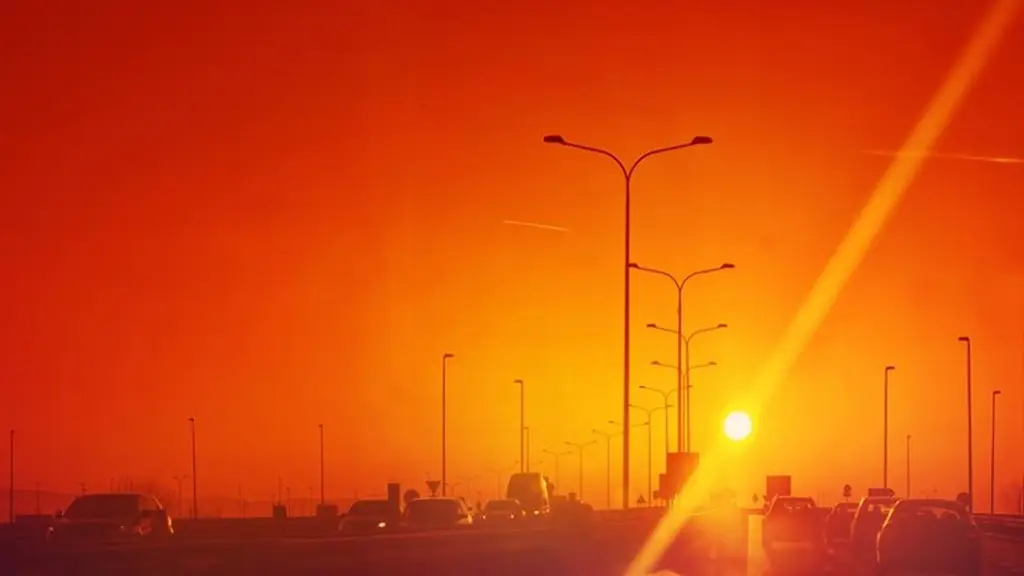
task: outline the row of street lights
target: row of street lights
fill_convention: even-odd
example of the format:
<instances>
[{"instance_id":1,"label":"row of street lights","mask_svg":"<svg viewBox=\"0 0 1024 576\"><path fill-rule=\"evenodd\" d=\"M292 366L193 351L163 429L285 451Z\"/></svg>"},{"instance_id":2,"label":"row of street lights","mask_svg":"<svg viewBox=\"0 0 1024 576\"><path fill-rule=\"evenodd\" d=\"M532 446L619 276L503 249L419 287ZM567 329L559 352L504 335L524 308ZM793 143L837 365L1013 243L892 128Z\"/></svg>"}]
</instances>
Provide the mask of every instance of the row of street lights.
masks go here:
<instances>
[{"instance_id":1,"label":"row of street lights","mask_svg":"<svg viewBox=\"0 0 1024 576\"><path fill-rule=\"evenodd\" d=\"M966 378L967 440L967 473L968 487L967 492L973 509L974 490L973 453L973 402L972 379L972 342L970 336L960 336L957 341L965 344ZM888 466L889 458L888 453L889 431L889 394L890 374L896 370L896 365L889 365L884 368L883 393L883 447L882 482L884 488L888 488ZM994 513L995 507L996 449L996 400L1001 394L1001 390L996 389L991 392L991 436L990 459L990 513ZM910 459L909 455L911 436L907 434L907 489L909 497L910 475Z\"/></svg>"}]
</instances>

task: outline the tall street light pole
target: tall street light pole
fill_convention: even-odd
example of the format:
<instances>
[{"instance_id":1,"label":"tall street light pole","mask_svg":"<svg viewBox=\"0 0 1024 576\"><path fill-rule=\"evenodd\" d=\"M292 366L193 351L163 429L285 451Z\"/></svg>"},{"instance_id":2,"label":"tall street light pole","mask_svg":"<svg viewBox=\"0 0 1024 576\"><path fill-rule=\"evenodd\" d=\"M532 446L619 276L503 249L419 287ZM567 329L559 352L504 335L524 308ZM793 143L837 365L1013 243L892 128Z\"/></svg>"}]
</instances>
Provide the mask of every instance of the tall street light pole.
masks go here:
<instances>
[{"instance_id":1,"label":"tall street light pole","mask_svg":"<svg viewBox=\"0 0 1024 576\"><path fill-rule=\"evenodd\" d=\"M667 408L664 406L659 406L650 408L634 404L630 406L642 412L648 417L644 424L647 428L648 433L647 444L648 453L647 474L647 502L649 506L653 498L652 480L653 475L652 454L652 426L653 414Z\"/></svg>"},{"instance_id":2,"label":"tall street light pole","mask_svg":"<svg viewBox=\"0 0 1024 576\"><path fill-rule=\"evenodd\" d=\"M319 445L320 467L320 502L321 506L325 505L325 453L324 430L324 425L319 423Z\"/></svg>"},{"instance_id":3,"label":"tall street light pole","mask_svg":"<svg viewBox=\"0 0 1024 576\"><path fill-rule=\"evenodd\" d=\"M585 449L590 446L596 444L596 440L592 440L592 441L581 443L566 442L567 445L578 450L579 456L579 465L578 476L579 474L578 497L579 501L583 503L584 473L584 462L583 458Z\"/></svg>"},{"instance_id":4,"label":"tall street light pole","mask_svg":"<svg viewBox=\"0 0 1024 576\"><path fill-rule=\"evenodd\" d=\"M685 335L683 305L684 301L683 296L685 287L688 281L695 277L735 268L734 264L726 262L717 267L698 270L690 273L680 280L674 275L664 270L643 266L636 263L630 263L629 267L644 272L668 278L676 288L677 294L677 317L675 333L677 337L676 363L677 369L677 394L679 394L679 407L677 417L679 424L677 435L677 451L690 451L688 436L685 447L683 441L683 413L685 408L689 419L689 378L685 368L689 366L689 351L688 340ZM685 434L689 434L688 427Z\"/></svg>"},{"instance_id":5,"label":"tall street light pole","mask_svg":"<svg viewBox=\"0 0 1024 576\"><path fill-rule=\"evenodd\" d=\"M606 505L607 509L611 509L611 441L619 433L601 431L603 430L593 429L592 432L597 435L601 436L606 442Z\"/></svg>"},{"instance_id":6,"label":"tall street light pole","mask_svg":"<svg viewBox=\"0 0 1024 576\"><path fill-rule=\"evenodd\" d=\"M525 453L526 461L525 472L531 472L530 453L530 427L524 426L522 429L522 434L525 439L524 443L525 447L524 449Z\"/></svg>"},{"instance_id":7,"label":"tall street light pole","mask_svg":"<svg viewBox=\"0 0 1024 576\"><path fill-rule=\"evenodd\" d=\"M715 367L719 364L715 360L700 364L687 366L685 370L686 378L685 376L686 387L684 401L689 402L690 390L692 387L690 375L694 370ZM685 423L686 433L684 445L684 450L689 452L691 448L691 435L692 431L690 423L691 414L689 405L687 405L684 418L680 423L681 425ZM669 369L678 370L676 365L653 360L650 365ZM701 333L711 331L712 329L701 330ZM662 329L655 325L653 326L657 329ZM725 326L724 324L719 326Z\"/></svg>"},{"instance_id":8,"label":"tall street light pole","mask_svg":"<svg viewBox=\"0 0 1024 576\"><path fill-rule=\"evenodd\" d=\"M520 405L519 432L520 454L519 460L520 464L520 473L528 470L528 460L525 451L525 399L525 382L521 379L516 379L513 383L518 384L520 393Z\"/></svg>"},{"instance_id":9,"label":"tall street light pole","mask_svg":"<svg viewBox=\"0 0 1024 576\"><path fill-rule=\"evenodd\" d=\"M191 460L192 496L192 513L193 519L198 519L197 477L196 468L197 468L196 445L196 422L194 417L189 417L191 440Z\"/></svg>"},{"instance_id":10,"label":"tall street light pole","mask_svg":"<svg viewBox=\"0 0 1024 576\"><path fill-rule=\"evenodd\" d=\"M885 367L884 374L884 389L883 412L883 488L888 488L888 441L889 437L888 430L889 413L888 408L890 373L895 370L895 366L890 365Z\"/></svg>"},{"instance_id":11,"label":"tall street light pole","mask_svg":"<svg viewBox=\"0 0 1024 576\"><path fill-rule=\"evenodd\" d=\"M15 521L15 430L11 429L9 434L10 438L9 443L9 521L12 526Z\"/></svg>"},{"instance_id":12,"label":"tall street light pole","mask_svg":"<svg viewBox=\"0 0 1024 576\"><path fill-rule=\"evenodd\" d=\"M559 135L548 135L543 138L543 143L559 145L605 156L614 161L619 168L624 178L625 205L624 216L624 259L623 263L624 285L623 359L623 401L622 410L625 423L629 423L630 383L630 269L631 217L631 180L635 170L644 160L653 156L698 145L712 144L712 138L705 136L696 136L688 142L650 150L642 154L627 168L623 161L612 152L599 148L571 142ZM629 508L629 430L627 426L623 438L623 508Z\"/></svg>"},{"instance_id":13,"label":"tall street light pole","mask_svg":"<svg viewBox=\"0 0 1024 576\"><path fill-rule=\"evenodd\" d=\"M560 461L563 456L571 455L573 451L556 452L548 449L544 449L543 452L553 457L555 465L555 479L556 491L561 484L560 475Z\"/></svg>"},{"instance_id":14,"label":"tall street light pole","mask_svg":"<svg viewBox=\"0 0 1024 576\"><path fill-rule=\"evenodd\" d=\"M184 516L183 493L183 484L184 480L188 479L189 475L174 475L173 478L175 480L177 487L177 515Z\"/></svg>"},{"instance_id":15,"label":"tall street light pole","mask_svg":"<svg viewBox=\"0 0 1024 576\"><path fill-rule=\"evenodd\" d=\"M665 462L667 468L668 455L670 451L669 440L669 417L670 396L678 391L675 389L666 390L640 385L639 389L652 391L661 395L663 400L664 420Z\"/></svg>"},{"instance_id":16,"label":"tall street light pole","mask_svg":"<svg viewBox=\"0 0 1024 576\"><path fill-rule=\"evenodd\" d=\"M442 400L441 431L442 457L441 488L442 496L446 496L447 486L447 371L448 361L454 357L454 353L444 353L442 357Z\"/></svg>"},{"instance_id":17,"label":"tall street light pole","mask_svg":"<svg viewBox=\"0 0 1024 576\"><path fill-rule=\"evenodd\" d=\"M960 336L957 341L963 342L966 347L966 383L967 405L967 443L968 493L971 510L974 511L973 470L973 421L972 398L972 351L971 338L968 336Z\"/></svg>"},{"instance_id":18,"label":"tall street light pole","mask_svg":"<svg viewBox=\"0 0 1024 576\"><path fill-rule=\"evenodd\" d=\"M683 394L680 403L680 418L681 428L685 422L685 436L679 436L685 441L681 444L687 452L691 451L691 423L690 388L691 390L690 374L693 368L690 358L690 343L694 337L719 330L728 328L727 324L723 323L698 329L687 335L672 329L663 327L653 323L648 323L647 328L675 334L683 344L684 354L682 365L678 363L673 366L677 372L677 380L679 372L683 374L683 387L679 393ZM684 411L685 404L685 416Z\"/></svg>"},{"instance_id":19,"label":"tall street light pole","mask_svg":"<svg viewBox=\"0 0 1024 576\"><path fill-rule=\"evenodd\" d=\"M912 436L908 434L906 437L906 497L908 498L912 497L911 494L911 442Z\"/></svg>"},{"instance_id":20,"label":"tall street light pole","mask_svg":"<svg viewBox=\"0 0 1024 576\"><path fill-rule=\"evenodd\" d=\"M996 399L1001 394L1001 390L994 390L991 395L991 444L990 477L990 515L995 513L994 505L995 503L996 473Z\"/></svg>"}]
</instances>

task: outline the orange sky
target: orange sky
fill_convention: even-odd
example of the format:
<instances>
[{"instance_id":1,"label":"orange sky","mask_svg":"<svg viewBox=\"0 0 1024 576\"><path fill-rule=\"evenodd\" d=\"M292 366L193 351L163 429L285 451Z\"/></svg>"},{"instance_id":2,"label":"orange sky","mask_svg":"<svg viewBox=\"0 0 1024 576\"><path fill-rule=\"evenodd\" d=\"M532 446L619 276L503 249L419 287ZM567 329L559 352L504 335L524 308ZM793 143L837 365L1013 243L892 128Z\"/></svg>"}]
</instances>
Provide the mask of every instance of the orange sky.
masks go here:
<instances>
[{"instance_id":1,"label":"orange sky","mask_svg":"<svg viewBox=\"0 0 1024 576\"><path fill-rule=\"evenodd\" d=\"M891 159L861 152L898 149L968 39L985 2L928 0L540 2L399 1L44 2L22 0L0 7L1 71L10 89L0 94L0 255L4 312L0 328L0 425L19 430L19 480L65 490L123 475L162 479L189 472L188 416L198 420L200 491L233 494L238 482L254 494L273 495L280 476L291 486L317 485L317 422L328 426L328 495L377 492L388 479L420 486L427 473L439 476L440 356L450 350L450 477L454 480L508 466L517 458L518 378L525 378L535 460L543 449L592 438L591 429L621 416L622 183L607 160L540 143L552 131L632 158L645 150L707 134L717 143L653 159L634 180L634 260L681 273L731 260L738 269L695 281L686 291L689 328L729 322L729 330L694 340L693 363L716 360L720 367L693 373L694 448L710 439L727 409L742 406L750 382ZM762 487L764 473L793 473L796 490L832 497L845 482L860 488L880 484L882 368L896 363L891 392L890 484L903 489L905 434L914 435L914 489L952 492L966 488L962 333L975 338L975 477L977 497L987 504L991 389L1002 388L999 484L1021 481L1024 324L1023 166L939 158L930 160L817 334L763 413L746 455L751 487ZM1022 158L1024 20L1018 20L937 146L941 153ZM648 362L675 360L672 337L642 328L647 322L674 323L674 294L662 278L634 277L634 383L670 387L675 375ZM604 503L604 447L587 451L587 499ZM646 490L645 434L637 433L633 493ZM504 219L565 226L560 232L502 225ZM562 462L562 483L575 489L576 460ZM654 427L655 453L662 451L660 417ZM619 495L619 464L613 461L613 494Z\"/></svg>"}]
</instances>

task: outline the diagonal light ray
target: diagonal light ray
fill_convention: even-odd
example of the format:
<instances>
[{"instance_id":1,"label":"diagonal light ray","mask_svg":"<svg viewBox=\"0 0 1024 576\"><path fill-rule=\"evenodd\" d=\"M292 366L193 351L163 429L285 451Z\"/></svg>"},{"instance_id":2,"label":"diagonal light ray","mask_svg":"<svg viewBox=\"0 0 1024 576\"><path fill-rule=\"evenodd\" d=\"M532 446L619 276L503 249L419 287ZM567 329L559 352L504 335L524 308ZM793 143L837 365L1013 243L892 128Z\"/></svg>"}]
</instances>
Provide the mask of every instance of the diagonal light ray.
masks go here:
<instances>
[{"instance_id":1,"label":"diagonal light ray","mask_svg":"<svg viewBox=\"0 0 1024 576\"><path fill-rule=\"evenodd\" d=\"M516 226L527 227L544 230L560 232L567 232L570 230L564 227L546 224L511 220L504 220L501 224Z\"/></svg>"},{"instance_id":2,"label":"diagonal light ray","mask_svg":"<svg viewBox=\"0 0 1024 576\"><path fill-rule=\"evenodd\" d=\"M927 153L919 151L895 151L873 150L865 150L861 152L870 155L890 157L914 157L927 158L946 159L1003 164L1024 164L1024 158L1010 157L987 156L963 154L934 152Z\"/></svg>"},{"instance_id":3,"label":"diagonal light ray","mask_svg":"<svg viewBox=\"0 0 1024 576\"><path fill-rule=\"evenodd\" d=\"M900 154L893 160L862 211L822 272L752 386L750 411L756 423L758 414L831 308L835 300L902 198L923 162L923 156ZM900 151L923 151L925 156L948 125L1008 28L1020 4L1020 0L996 0L990 7L979 26L902 147ZM678 502L661 520L627 571L625 576L640 576L649 573L691 515L703 496L708 494L727 459L726 446L720 442L707 453L684 489L674 499Z\"/></svg>"}]
</instances>

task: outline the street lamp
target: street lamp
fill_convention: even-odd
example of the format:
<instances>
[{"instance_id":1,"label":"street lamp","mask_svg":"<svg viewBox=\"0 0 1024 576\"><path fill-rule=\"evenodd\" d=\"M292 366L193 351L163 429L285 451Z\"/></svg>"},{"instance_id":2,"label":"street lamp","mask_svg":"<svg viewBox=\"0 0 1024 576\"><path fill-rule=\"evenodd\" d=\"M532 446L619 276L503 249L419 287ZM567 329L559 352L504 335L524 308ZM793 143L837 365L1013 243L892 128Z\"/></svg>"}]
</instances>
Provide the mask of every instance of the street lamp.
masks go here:
<instances>
[{"instance_id":1,"label":"street lamp","mask_svg":"<svg viewBox=\"0 0 1024 576\"><path fill-rule=\"evenodd\" d=\"M642 154L627 168L624 162L612 152L599 148L572 142L559 135L552 134L543 137L543 143L559 145L605 156L615 162L624 177L625 207L624 214L625 225L624 232L624 312L623 337L623 417L628 424L629 418L630 386L630 260L631 226L631 196L630 192L631 180L635 170L644 160L653 156L694 146L712 144L712 138L705 136L695 136L688 142L650 150ZM623 508L629 508L629 431L627 427L623 439Z\"/></svg>"},{"instance_id":2,"label":"street lamp","mask_svg":"<svg viewBox=\"0 0 1024 576\"><path fill-rule=\"evenodd\" d=\"M570 455L573 453L570 451L556 452L548 449L544 449L543 452L553 457L555 465L555 480L556 488L561 485L560 476L560 459L564 456Z\"/></svg>"},{"instance_id":3,"label":"street lamp","mask_svg":"<svg viewBox=\"0 0 1024 576\"><path fill-rule=\"evenodd\" d=\"M597 435L601 436L606 442L606 508L611 510L611 439L619 434L616 432L607 432L593 428L592 432Z\"/></svg>"},{"instance_id":4,"label":"street lamp","mask_svg":"<svg viewBox=\"0 0 1024 576\"><path fill-rule=\"evenodd\" d=\"M665 455L666 468L667 468L668 454L670 450L669 445L669 411L668 409L671 405L669 401L671 395L677 392L675 388L667 390L640 385L638 389L651 391L661 395L663 400L664 418Z\"/></svg>"},{"instance_id":5,"label":"street lamp","mask_svg":"<svg viewBox=\"0 0 1024 576\"><path fill-rule=\"evenodd\" d=\"M441 420L442 428L441 433L442 455L441 488L442 496L446 496L447 484L447 371L448 361L454 357L454 353L444 353L442 357L442 411Z\"/></svg>"},{"instance_id":6,"label":"street lamp","mask_svg":"<svg viewBox=\"0 0 1024 576\"><path fill-rule=\"evenodd\" d=\"M681 427L685 424L686 433L685 440L685 450L690 451L692 429L690 423L691 416L689 402L689 396L692 386L690 383L690 374L694 370L713 367L719 365L715 360L697 365L687 365L685 368L685 394L682 400L687 403L684 417L679 422ZM653 366L671 369L679 373L680 367L676 364L665 363L655 360L650 363ZM723 323L715 327L696 331L689 336L691 337L699 333L705 333L728 326ZM666 330L653 324L647 326L660 330ZM689 357L687 353L686 361L689 362Z\"/></svg>"},{"instance_id":7,"label":"street lamp","mask_svg":"<svg viewBox=\"0 0 1024 576\"><path fill-rule=\"evenodd\" d=\"M596 444L596 440L582 443L575 443L566 441L567 445L579 451L579 468L578 472L579 476L578 495L579 501L583 502L583 487L584 471L583 462L584 450L588 447Z\"/></svg>"},{"instance_id":8,"label":"street lamp","mask_svg":"<svg viewBox=\"0 0 1024 576\"><path fill-rule=\"evenodd\" d=\"M526 432L525 421L525 385L523 379L517 379L513 382L519 386L520 396L520 420L519 424L520 456L519 460L520 464L520 472L528 471L528 460L525 451L524 437Z\"/></svg>"},{"instance_id":9,"label":"street lamp","mask_svg":"<svg viewBox=\"0 0 1024 576\"><path fill-rule=\"evenodd\" d=\"M1001 394L1001 390L994 390L991 395L991 446L990 479L990 514L994 514L995 490L996 454L996 398Z\"/></svg>"},{"instance_id":10,"label":"street lamp","mask_svg":"<svg viewBox=\"0 0 1024 576\"><path fill-rule=\"evenodd\" d=\"M524 426L522 429L522 434L525 439L525 454L526 460L525 471L529 473L531 469L530 464L530 427Z\"/></svg>"},{"instance_id":11,"label":"street lamp","mask_svg":"<svg viewBox=\"0 0 1024 576\"><path fill-rule=\"evenodd\" d=\"M884 389L883 412L883 488L888 488L887 480L888 476L888 408L889 389L890 373L895 370L895 366L890 365L885 367L884 374Z\"/></svg>"},{"instance_id":12,"label":"street lamp","mask_svg":"<svg viewBox=\"0 0 1024 576\"><path fill-rule=\"evenodd\" d=\"M196 470L196 423L194 417L189 417L191 441L191 456L192 464L191 468L192 486L192 499L193 497L192 513L193 519L198 519L197 479Z\"/></svg>"},{"instance_id":13,"label":"street lamp","mask_svg":"<svg viewBox=\"0 0 1024 576\"><path fill-rule=\"evenodd\" d=\"M677 329L668 328L652 323L648 324L647 328L671 333L676 335L676 386L679 391L680 398L679 405L679 427L676 443L677 447L686 446L678 450L689 452L691 443L690 434L692 430L690 426L690 372L693 368L690 364L690 342L695 336L729 328L728 324L722 323L695 330L688 335L683 330L682 316L680 316ZM724 263L716 269L709 269L696 272L686 277L679 285L680 305L682 311L682 287L686 281L695 276L702 274L708 274L722 270L730 270L735 267L729 263ZM637 267L637 270L659 274L663 272ZM683 442L684 420L686 429L685 446ZM681 346L684 352L683 358L679 358ZM686 414L683 416L684 406Z\"/></svg>"},{"instance_id":14,"label":"street lamp","mask_svg":"<svg viewBox=\"0 0 1024 576\"><path fill-rule=\"evenodd\" d=\"M911 441L912 437L909 433L906 437L906 497L911 498Z\"/></svg>"},{"instance_id":15,"label":"street lamp","mask_svg":"<svg viewBox=\"0 0 1024 576\"><path fill-rule=\"evenodd\" d=\"M967 425L968 477L968 493L971 510L974 510L973 471L973 438L972 393L972 353L971 338L968 336L960 336L957 341L965 343L966 363L966 383L967 405Z\"/></svg>"},{"instance_id":16,"label":"street lamp","mask_svg":"<svg viewBox=\"0 0 1024 576\"><path fill-rule=\"evenodd\" d=\"M320 462L320 502L321 506L325 505L325 454L324 431L324 424L318 424L319 432L319 440Z\"/></svg>"},{"instance_id":17,"label":"street lamp","mask_svg":"<svg viewBox=\"0 0 1024 576\"><path fill-rule=\"evenodd\" d=\"M667 406L659 406L652 408L631 404L632 408L639 410L647 416L647 420L644 424L647 428L648 435L647 442L648 461L647 466L647 501L649 506L653 496L652 485L652 418L654 413L660 410L667 409Z\"/></svg>"}]
</instances>

